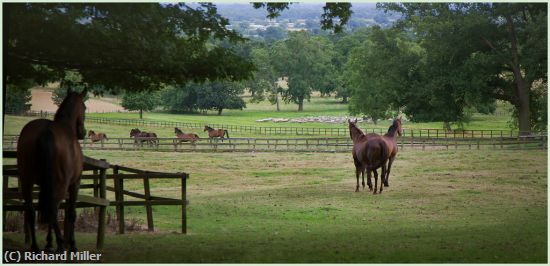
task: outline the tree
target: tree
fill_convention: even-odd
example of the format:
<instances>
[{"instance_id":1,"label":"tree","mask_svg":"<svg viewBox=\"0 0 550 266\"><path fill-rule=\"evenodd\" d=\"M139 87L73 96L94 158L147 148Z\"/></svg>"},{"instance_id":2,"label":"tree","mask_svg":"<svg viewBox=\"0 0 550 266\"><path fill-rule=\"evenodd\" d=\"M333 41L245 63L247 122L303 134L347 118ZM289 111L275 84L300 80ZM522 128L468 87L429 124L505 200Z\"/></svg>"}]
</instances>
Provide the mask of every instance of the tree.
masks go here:
<instances>
[{"instance_id":1,"label":"tree","mask_svg":"<svg viewBox=\"0 0 550 266\"><path fill-rule=\"evenodd\" d=\"M184 84L189 81L200 81L220 79L242 80L249 77L253 67L250 61L238 56L230 49L213 45L209 40L216 39L226 39L232 42L240 42L245 40L237 33L227 29L228 21L217 14L215 4L203 4L193 7L183 3L177 4L142 3L136 4L118 3L10 3L4 6L4 22L11 27L6 27L4 45L4 60L11 63L6 66L4 80L9 84L24 79L32 79L38 83L61 80L66 70L72 70L80 73L84 82L91 85L103 85L102 88L117 88L131 91L152 90L159 88L163 84Z\"/></svg>"},{"instance_id":2,"label":"tree","mask_svg":"<svg viewBox=\"0 0 550 266\"><path fill-rule=\"evenodd\" d=\"M60 86L53 91L52 96L52 100L58 107L65 98L67 94L67 91L70 87L71 91L82 92L88 85L82 82L82 77L78 72L70 71L66 71L64 76L60 83ZM84 101L85 101L90 97L86 94Z\"/></svg>"},{"instance_id":3,"label":"tree","mask_svg":"<svg viewBox=\"0 0 550 266\"><path fill-rule=\"evenodd\" d=\"M336 34L333 39L335 53L333 59L333 65L335 69L335 84L336 98L342 98L342 103L347 103L348 99L351 95L351 88L345 67L352 50L355 48L360 46L367 38L369 31L366 27L355 31L350 34Z\"/></svg>"},{"instance_id":4,"label":"tree","mask_svg":"<svg viewBox=\"0 0 550 266\"><path fill-rule=\"evenodd\" d=\"M160 95L161 102L158 104L166 110L177 113L187 113L194 112L197 108L197 93L192 83L182 86L167 86L159 91Z\"/></svg>"},{"instance_id":5,"label":"tree","mask_svg":"<svg viewBox=\"0 0 550 266\"><path fill-rule=\"evenodd\" d=\"M462 80L471 80L481 95L510 102L516 109L518 124L521 134L528 134L532 128L532 122L543 118L534 114L532 110L534 84L547 84L547 3L467 3L401 4L393 3L378 5L388 10L404 13L404 20L399 27L413 32L419 42L429 51L428 55L440 56L439 61L446 61L453 65L460 67L464 76ZM456 73L446 73L449 79Z\"/></svg>"},{"instance_id":6,"label":"tree","mask_svg":"<svg viewBox=\"0 0 550 266\"><path fill-rule=\"evenodd\" d=\"M196 94L197 92L197 108L200 110L216 110L218 115L221 115L224 109L237 109L241 110L246 107L246 104L240 96L243 92L244 88L241 83L225 81L226 82L207 82L203 84L197 84Z\"/></svg>"},{"instance_id":7,"label":"tree","mask_svg":"<svg viewBox=\"0 0 550 266\"><path fill-rule=\"evenodd\" d=\"M252 58L256 69L253 74L253 78L245 82L245 86L252 92L252 102L260 102L266 99L266 96L272 104L277 104L277 111L279 111L279 97L280 89L276 84L278 77L277 73L273 65L273 56L269 47L258 47L251 50Z\"/></svg>"},{"instance_id":8,"label":"tree","mask_svg":"<svg viewBox=\"0 0 550 266\"><path fill-rule=\"evenodd\" d=\"M143 91L141 92L129 92L125 93L122 99L121 105L126 109L132 111L139 111L140 119L143 119L143 111L150 111L154 109L159 103L159 94L156 92L149 92Z\"/></svg>"},{"instance_id":9,"label":"tree","mask_svg":"<svg viewBox=\"0 0 550 266\"><path fill-rule=\"evenodd\" d=\"M468 122L473 110L489 111L494 110L494 100L480 93L476 87L477 81L468 78L468 65L457 64L452 61L444 60L446 52L435 47L424 48L404 32L391 29L384 30L374 26L365 43L353 51L348 64L348 73L353 90L350 108L353 113L363 113L371 116L374 120L396 114L401 111L407 114L411 120L424 122L435 121L443 121L445 129L451 130L451 123L461 124ZM460 58L466 55L456 53L455 58Z\"/></svg>"},{"instance_id":10,"label":"tree","mask_svg":"<svg viewBox=\"0 0 550 266\"><path fill-rule=\"evenodd\" d=\"M392 110L397 111L404 103L399 92L406 92L414 89L414 78L416 76L415 66L422 56L420 51L413 52L411 48L412 44L402 40L400 46L397 41L404 36L399 36L394 32L383 30L377 27L374 27L367 40L358 47L351 51L344 75L348 77L351 90L350 113L355 115L362 114L369 116L375 123L378 119L385 118L388 111Z\"/></svg>"},{"instance_id":11,"label":"tree","mask_svg":"<svg viewBox=\"0 0 550 266\"><path fill-rule=\"evenodd\" d=\"M312 91L318 89L325 84L328 73L332 70L331 57L332 59L332 44L322 37L312 37L306 32L291 32L287 40L279 42L274 45L274 60L273 62L279 76L288 77L288 88L282 91L283 101L298 103L298 111L303 111L304 100L309 100Z\"/></svg>"},{"instance_id":12,"label":"tree","mask_svg":"<svg viewBox=\"0 0 550 266\"><path fill-rule=\"evenodd\" d=\"M22 81L18 84L9 84L6 89L7 93L7 96L5 110L10 113L15 114L22 114L30 110L31 104L29 103L31 100L31 93L29 89L32 85L32 82L27 81L27 82Z\"/></svg>"}]
</instances>

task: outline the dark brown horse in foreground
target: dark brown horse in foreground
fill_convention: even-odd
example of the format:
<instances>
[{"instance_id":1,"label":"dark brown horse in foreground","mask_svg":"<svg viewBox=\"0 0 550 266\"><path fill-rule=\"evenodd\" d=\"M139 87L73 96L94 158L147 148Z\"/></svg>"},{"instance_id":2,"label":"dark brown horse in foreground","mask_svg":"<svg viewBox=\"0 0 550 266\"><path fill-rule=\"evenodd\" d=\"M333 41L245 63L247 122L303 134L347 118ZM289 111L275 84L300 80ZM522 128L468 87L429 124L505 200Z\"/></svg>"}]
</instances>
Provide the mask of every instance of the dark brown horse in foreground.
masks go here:
<instances>
[{"instance_id":1,"label":"dark brown horse in foreground","mask_svg":"<svg viewBox=\"0 0 550 266\"><path fill-rule=\"evenodd\" d=\"M47 243L45 248L48 252L53 250L51 230L55 232L58 252L64 251L66 243L70 251L76 251L76 247L74 235L74 224L76 217L76 201L79 188L84 158L78 140L84 139L86 132L84 126L85 105L83 99L87 91L80 93L73 92L69 89L66 96L55 115L53 121L45 119L34 120L25 125L20 134L17 151L17 162L26 210L24 227L26 232L31 235L31 251L39 250L36 240L35 229L35 214L32 195L33 191L33 185L37 184L40 188L38 197L39 201L40 222L48 225ZM63 239L57 218L59 205L62 200L66 200L67 206L65 213L64 231L65 241Z\"/></svg>"},{"instance_id":2,"label":"dark brown horse in foreground","mask_svg":"<svg viewBox=\"0 0 550 266\"><path fill-rule=\"evenodd\" d=\"M156 134L152 132L151 133L147 132L142 132L137 128L130 130L130 137L134 137L134 145L138 145L139 143L142 147L144 142L150 143L149 144L149 146L157 145L158 147L158 139Z\"/></svg>"},{"instance_id":3,"label":"dark brown horse in foreground","mask_svg":"<svg viewBox=\"0 0 550 266\"><path fill-rule=\"evenodd\" d=\"M192 133L185 133L179 129L180 128L175 127L175 133L180 143L183 142L188 142L190 141L193 145L199 138L200 137L196 134Z\"/></svg>"},{"instance_id":4,"label":"dark brown horse in foreground","mask_svg":"<svg viewBox=\"0 0 550 266\"><path fill-rule=\"evenodd\" d=\"M104 133L97 133L97 135L94 131L90 130L88 132L88 136L92 142L92 143L104 140L108 140L107 135Z\"/></svg>"},{"instance_id":5,"label":"dark brown horse in foreground","mask_svg":"<svg viewBox=\"0 0 550 266\"><path fill-rule=\"evenodd\" d=\"M402 127L401 118L395 119L385 135L382 138L386 144L388 151L388 163L386 175L383 178L384 186L389 187L389 176L393 162L394 161L398 151L397 139L397 135L402 136Z\"/></svg>"},{"instance_id":6,"label":"dark brown horse in foreground","mask_svg":"<svg viewBox=\"0 0 550 266\"><path fill-rule=\"evenodd\" d=\"M205 126L204 129L204 131L208 131L209 138L219 137L223 139L226 134L228 139L229 137L229 135L227 130L221 129L214 129L208 126Z\"/></svg>"},{"instance_id":7,"label":"dark brown horse in foreground","mask_svg":"<svg viewBox=\"0 0 550 266\"><path fill-rule=\"evenodd\" d=\"M377 167L369 166L368 150L369 146L377 145L379 147L378 141L369 141L372 139L380 139L379 135L372 133L365 135L362 130L358 128L356 124L357 120L354 122L348 120L349 126L350 136L353 142L352 153L356 170L356 180L357 178L356 192L360 191L359 190L359 175L362 174L362 182L363 190L365 186L364 175L365 170L367 170L367 177L368 175L367 183L370 191L373 190L371 181L370 177L371 171L375 174L376 181L378 176L377 168L381 167L380 163L375 163ZM385 167L383 167L383 173L385 173ZM374 155L371 151L370 155L373 156Z\"/></svg>"}]
</instances>

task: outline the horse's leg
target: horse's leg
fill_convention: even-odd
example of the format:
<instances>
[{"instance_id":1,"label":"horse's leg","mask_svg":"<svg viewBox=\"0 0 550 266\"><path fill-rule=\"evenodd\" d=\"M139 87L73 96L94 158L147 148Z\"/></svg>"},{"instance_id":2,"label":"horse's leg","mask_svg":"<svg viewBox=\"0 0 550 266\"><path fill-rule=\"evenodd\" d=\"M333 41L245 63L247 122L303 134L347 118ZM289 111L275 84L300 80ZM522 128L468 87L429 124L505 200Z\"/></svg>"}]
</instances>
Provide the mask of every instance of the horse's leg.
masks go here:
<instances>
[{"instance_id":1,"label":"horse's leg","mask_svg":"<svg viewBox=\"0 0 550 266\"><path fill-rule=\"evenodd\" d=\"M33 207L32 192L32 185L31 183L30 188L26 187L23 188L23 194L26 207L25 210L25 224L29 233L30 233L31 241L31 251L36 252L40 251L39 250L36 240L35 223L35 211Z\"/></svg>"},{"instance_id":2,"label":"horse's leg","mask_svg":"<svg viewBox=\"0 0 550 266\"><path fill-rule=\"evenodd\" d=\"M389 176L392 164L395 158L395 155L394 157L390 157L388 162L387 171L387 172L384 179L384 186L389 187Z\"/></svg>"},{"instance_id":3,"label":"horse's leg","mask_svg":"<svg viewBox=\"0 0 550 266\"><path fill-rule=\"evenodd\" d=\"M51 253L53 252L53 248L52 239L53 241L52 234L52 226L50 225L48 225L47 241L47 243L45 247L45 252Z\"/></svg>"},{"instance_id":4,"label":"horse's leg","mask_svg":"<svg viewBox=\"0 0 550 266\"><path fill-rule=\"evenodd\" d=\"M367 175L368 180L370 180L372 176L372 171L373 171L368 165L366 169ZM374 190L374 194L376 194L376 186L377 182L376 184L377 180L375 175L375 183Z\"/></svg>"},{"instance_id":5,"label":"horse's leg","mask_svg":"<svg viewBox=\"0 0 550 266\"><path fill-rule=\"evenodd\" d=\"M376 169L373 170L374 174L375 183L374 190L374 194L377 194L378 184L377 186L378 180L378 173ZM382 187L382 184L381 185ZM381 190L380 191L381 193Z\"/></svg>"},{"instance_id":6,"label":"horse's leg","mask_svg":"<svg viewBox=\"0 0 550 266\"><path fill-rule=\"evenodd\" d=\"M356 178L357 182L356 184L356 188L355 192L358 192L359 190L359 182L360 168L356 167Z\"/></svg>"},{"instance_id":7,"label":"horse's leg","mask_svg":"<svg viewBox=\"0 0 550 266\"><path fill-rule=\"evenodd\" d=\"M64 243L63 236L62 236L58 221L55 219L51 225L53 228L56 236L57 250L55 250L59 253L63 252L64 250ZM58 209L59 208L56 208L56 213Z\"/></svg>"},{"instance_id":8,"label":"horse's leg","mask_svg":"<svg viewBox=\"0 0 550 266\"><path fill-rule=\"evenodd\" d=\"M361 169L362 183L362 188L364 191L365 186L365 182L364 169L363 167L359 168Z\"/></svg>"},{"instance_id":9,"label":"horse's leg","mask_svg":"<svg viewBox=\"0 0 550 266\"><path fill-rule=\"evenodd\" d=\"M372 191L372 180L371 182L370 177L368 177L367 180L367 184L369 187L369 191ZM376 173L376 169L372 170L372 171Z\"/></svg>"},{"instance_id":10,"label":"horse's leg","mask_svg":"<svg viewBox=\"0 0 550 266\"><path fill-rule=\"evenodd\" d=\"M77 251L75 239L75 235L74 230L75 232L76 210L76 202L79 186L76 184L74 184L69 187L69 197L67 200L67 205L65 213L66 213L65 230L65 239L68 245L69 251L73 252Z\"/></svg>"}]
</instances>

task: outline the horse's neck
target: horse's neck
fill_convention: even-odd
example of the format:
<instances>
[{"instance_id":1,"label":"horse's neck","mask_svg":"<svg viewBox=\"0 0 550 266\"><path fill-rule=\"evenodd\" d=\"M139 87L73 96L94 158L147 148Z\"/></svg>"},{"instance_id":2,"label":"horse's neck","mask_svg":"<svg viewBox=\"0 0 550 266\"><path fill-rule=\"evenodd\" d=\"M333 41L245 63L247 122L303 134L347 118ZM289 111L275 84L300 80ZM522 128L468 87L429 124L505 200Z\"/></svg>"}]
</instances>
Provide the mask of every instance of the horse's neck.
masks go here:
<instances>
[{"instance_id":1,"label":"horse's neck","mask_svg":"<svg viewBox=\"0 0 550 266\"><path fill-rule=\"evenodd\" d=\"M56 117L53 122L56 124L61 125L62 125L61 128L66 128L70 129L71 133L74 133L74 135L78 135L78 133L76 127L76 117L70 116L58 116L60 117Z\"/></svg>"},{"instance_id":2,"label":"horse's neck","mask_svg":"<svg viewBox=\"0 0 550 266\"><path fill-rule=\"evenodd\" d=\"M354 127L351 131L352 133L351 132L353 142L358 142L364 139L365 137L364 133L360 130L359 129Z\"/></svg>"}]
</instances>

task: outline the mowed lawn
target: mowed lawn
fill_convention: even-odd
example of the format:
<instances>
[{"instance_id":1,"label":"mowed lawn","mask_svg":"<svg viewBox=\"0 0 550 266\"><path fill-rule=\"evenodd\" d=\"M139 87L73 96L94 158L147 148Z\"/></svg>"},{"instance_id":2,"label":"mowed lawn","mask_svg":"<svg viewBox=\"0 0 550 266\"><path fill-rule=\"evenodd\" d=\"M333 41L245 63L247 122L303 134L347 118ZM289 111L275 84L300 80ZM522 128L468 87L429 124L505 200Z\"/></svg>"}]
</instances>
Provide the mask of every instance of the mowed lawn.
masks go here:
<instances>
[{"instance_id":1,"label":"mowed lawn","mask_svg":"<svg viewBox=\"0 0 550 266\"><path fill-rule=\"evenodd\" d=\"M400 152L392 170L389 187L380 195L374 195L367 190L356 193L353 162L349 153L193 153L98 151L85 151L86 155L106 159L111 163L150 170L173 172L185 171L191 174L188 186L190 204L188 208L188 235L180 235L180 209L176 207L154 207L155 225L159 230L153 233L108 234L103 252L104 262L249 262L253 263L272 262L288 263L297 262L416 263L453 262L460 263L547 262L547 151L466 150L452 151L418 151L406 150ZM153 193L164 196L179 196L179 187L176 181L157 181L152 184ZM4 233L4 248L23 248L23 234ZM95 234L77 233L77 240L80 250L94 250ZM145 210L129 209L127 216L145 220ZM129 190L142 191L140 182L127 182ZM42 248L46 239L41 231L39 238ZM5 165L14 162L4 159Z\"/></svg>"}]
</instances>

